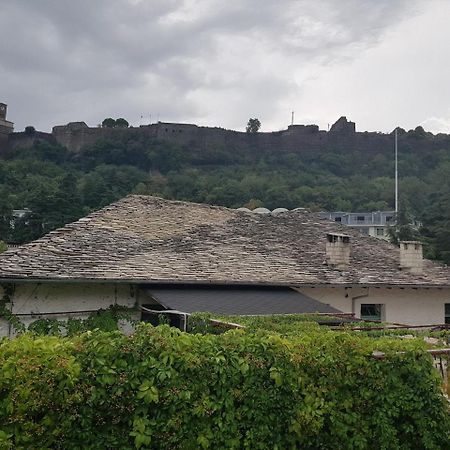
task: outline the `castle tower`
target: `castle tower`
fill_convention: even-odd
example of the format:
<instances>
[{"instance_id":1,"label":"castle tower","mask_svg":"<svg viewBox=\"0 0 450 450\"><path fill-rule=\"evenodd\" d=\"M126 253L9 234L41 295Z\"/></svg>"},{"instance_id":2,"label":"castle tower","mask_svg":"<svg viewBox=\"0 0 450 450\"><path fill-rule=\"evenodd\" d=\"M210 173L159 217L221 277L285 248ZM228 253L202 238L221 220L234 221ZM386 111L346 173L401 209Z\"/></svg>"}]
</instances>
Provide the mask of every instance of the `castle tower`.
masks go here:
<instances>
[{"instance_id":1,"label":"castle tower","mask_svg":"<svg viewBox=\"0 0 450 450\"><path fill-rule=\"evenodd\" d=\"M7 106L6 104L2 103L0 103L0 120L6 120Z\"/></svg>"},{"instance_id":2,"label":"castle tower","mask_svg":"<svg viewBox=\"0 0 450 450\"><path fill-rule=\"evenodd\" d=\"M7 109L7 105L3 103L0 103L0 134L6 135L12 133L14 129L14 124L6 119Z\"/></svg>"}]
</instances>

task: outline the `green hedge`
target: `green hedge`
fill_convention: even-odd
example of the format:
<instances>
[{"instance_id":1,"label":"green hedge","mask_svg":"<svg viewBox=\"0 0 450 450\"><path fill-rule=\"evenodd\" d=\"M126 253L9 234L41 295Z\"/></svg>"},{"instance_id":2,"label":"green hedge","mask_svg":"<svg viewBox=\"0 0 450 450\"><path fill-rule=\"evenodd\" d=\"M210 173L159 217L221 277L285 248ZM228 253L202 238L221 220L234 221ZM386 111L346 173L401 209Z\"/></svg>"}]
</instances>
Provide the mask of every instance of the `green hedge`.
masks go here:
<instances>
[{"instance_id":1,"label":"green hedge","mask_svg":"<svg viewBox=\"0 0 450 450\"><path fill-rule=\"evenodd\" d=\"M409 349L405 355L391 355L384 361L372 359L373 340L344 333L335 333L311 327L308 333L288 340L281 337L235 330L219 335L186 334L167 326L153 327L142 324L133 336L127 337L117 332L89 332L74 338L23 336L0 342L0 449L9 449L209 449L447 449L450 435L450 423L446 404L440 391L438 375L432 370L432 361L417 342L403 343ZM389 352L397 351L399 343L386 341L380 349Z\"/></svg>"}]
</instances>

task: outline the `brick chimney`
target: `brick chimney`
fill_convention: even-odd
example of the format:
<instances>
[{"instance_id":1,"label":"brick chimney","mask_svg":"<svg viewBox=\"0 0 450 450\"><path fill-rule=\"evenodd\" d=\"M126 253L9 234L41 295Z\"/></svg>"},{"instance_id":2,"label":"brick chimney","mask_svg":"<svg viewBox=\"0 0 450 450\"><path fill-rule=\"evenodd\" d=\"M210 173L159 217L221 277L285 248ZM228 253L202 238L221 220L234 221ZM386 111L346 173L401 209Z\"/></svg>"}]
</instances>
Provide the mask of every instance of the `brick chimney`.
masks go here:
<instances>
[{"instance_id":1,"label":"brick chimney","mask_svg":"<svg viewBox=\"0 0 450 450\"><path fill-rule=\"evenodd\" d=\"M338 269L345 269L349 265L350 261L350 236L343 234L331 233L327 233L326 250L326 258L327 264L333 266Z\"/></svg>"},{"instance_id":2,"label":"brick chimney","mask_svg":"<svg viewBox=\"0 0 450 450\"><path fill-rule=\"evenodd\" d=\"M423 260L423 247L421 242L415 241L400 241L400 269L409 271L409 272L418 274L422 272Z\"/></svg>"}]
</instances>

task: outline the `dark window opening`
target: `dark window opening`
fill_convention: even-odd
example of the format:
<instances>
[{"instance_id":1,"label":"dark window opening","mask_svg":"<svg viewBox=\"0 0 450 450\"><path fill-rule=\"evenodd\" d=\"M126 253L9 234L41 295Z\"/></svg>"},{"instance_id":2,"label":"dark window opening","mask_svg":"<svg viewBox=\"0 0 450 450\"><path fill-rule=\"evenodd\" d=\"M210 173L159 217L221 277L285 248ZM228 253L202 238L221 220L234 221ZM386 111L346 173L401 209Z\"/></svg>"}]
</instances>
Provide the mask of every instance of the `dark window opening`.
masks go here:
<instances>
[{"instance_id":1,"label":"dark window opening","mask_svg":"<svg viewBox=\"0 0 450 450\"><path fill-rule=\"evenodd\" d=\"M450 324L450 303L446 303L445 306L445 314L444 323L446 324Z\"/></svg>"},{"instance_id":2,"label":"dark window opening","mask_svg":"<svg viewBox=\"0 0 450 450\"><path fill-rule=\"evenodd\" d=\"M383 310L384 305L380 304L361 304L361 307L360 316L362 320L367 320L380 321L382 320Z\"/></svg>"},{"instance_id":3,"label":"dark window opening","mask_svg":"<svg viewBox=\"0 0 450 450\"><path fill-rule=\"evenodd\" d=\"M342 220L342 218L340 217L335 217L335 221L337 222L341 222Z\"/></svg>"},{"instance_id":4,"label":"dark window opening","mask_svg":"<svg viewBox=\"0 0 450 450\"><path fill-rule=\"evenodd\" d=\"M362 222L360 221L365 221L365 217L363 216L357 216L357 221Z\"/></svg>"}]
</instances>

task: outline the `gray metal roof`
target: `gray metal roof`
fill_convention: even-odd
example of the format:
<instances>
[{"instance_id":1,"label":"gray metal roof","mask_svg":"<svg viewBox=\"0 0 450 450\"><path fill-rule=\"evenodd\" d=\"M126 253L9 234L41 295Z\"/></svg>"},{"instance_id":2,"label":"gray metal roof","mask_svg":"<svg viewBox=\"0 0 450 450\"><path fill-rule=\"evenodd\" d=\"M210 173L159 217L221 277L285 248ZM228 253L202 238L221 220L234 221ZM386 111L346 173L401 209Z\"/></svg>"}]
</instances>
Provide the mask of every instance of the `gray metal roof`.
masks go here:
<instances>
[{"instance_id":1,"label":"gray metal roof","mask_svg":"<svg viewBox=\"0 0 450 450\"><path fill-rule=\"evenodd\" d=\"M208 312L227 315L254 315L308 313L339 313L340 311L330 306L313 299L289 288L281 288L231 287L211 287L185 286L153 287L149 286L148 293L157 301L168 309L173 309L188 313L201 312Z\"/></svg>"}]
</instances>

